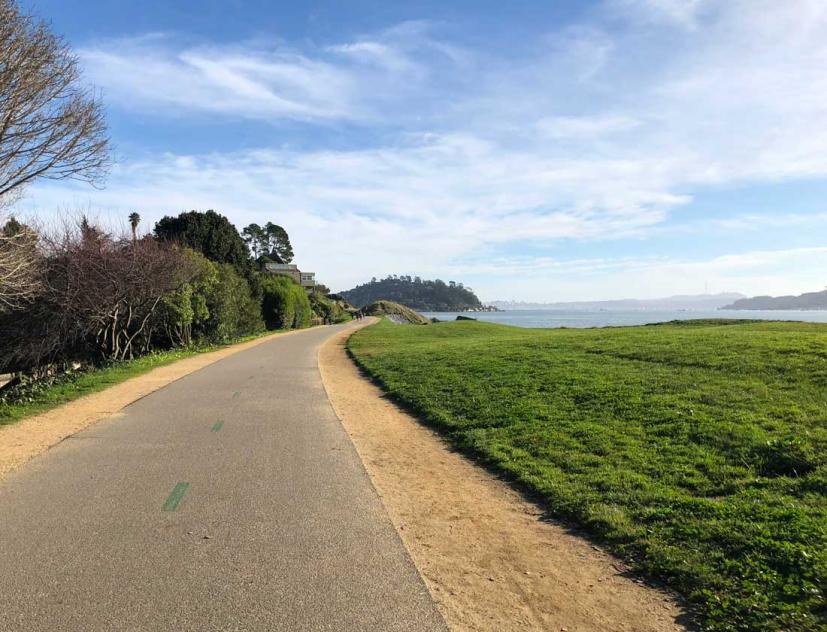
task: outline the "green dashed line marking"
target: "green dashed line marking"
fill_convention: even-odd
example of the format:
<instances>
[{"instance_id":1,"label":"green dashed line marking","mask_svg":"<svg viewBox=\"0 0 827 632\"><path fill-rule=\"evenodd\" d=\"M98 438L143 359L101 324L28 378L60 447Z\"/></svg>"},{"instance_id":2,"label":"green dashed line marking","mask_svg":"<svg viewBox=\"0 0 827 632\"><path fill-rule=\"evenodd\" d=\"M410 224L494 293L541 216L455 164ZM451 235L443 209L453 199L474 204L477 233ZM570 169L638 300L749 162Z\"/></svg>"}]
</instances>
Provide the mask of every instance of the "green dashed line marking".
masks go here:
<instances>
[{"instance_id":1,"label":"green dashed line marking","mask_svg":"<svg viewBox=\"0 0 827 632\"><path fill-rule=\"evenodd\" d=\"M219 421L221 422L217 422L211 427L212 432L218 432L223 427L224 423L223 421Z\"/></svg>"},{"instance_id":2,"label":"green dashed line marking","mask_svg":"<svg viewBox=\"0 0 827 632\"><path fill-rule=\"evenodd\" d=\"M234 398L238 398L240 395L240 391L235 391L232 396Z\"/></svg>"},{"instance_id":3,"label":"green dashed line marking","mask_svg":"<svg viewBox=\"0 0 827 632\"><path fill-rule=\"evenodd\" d=\"M162 508L162 511L168 512L175 511L183 498L185 493L190 485L188 482L178 482L172 490Z\"/></svg>"}]
</instances>

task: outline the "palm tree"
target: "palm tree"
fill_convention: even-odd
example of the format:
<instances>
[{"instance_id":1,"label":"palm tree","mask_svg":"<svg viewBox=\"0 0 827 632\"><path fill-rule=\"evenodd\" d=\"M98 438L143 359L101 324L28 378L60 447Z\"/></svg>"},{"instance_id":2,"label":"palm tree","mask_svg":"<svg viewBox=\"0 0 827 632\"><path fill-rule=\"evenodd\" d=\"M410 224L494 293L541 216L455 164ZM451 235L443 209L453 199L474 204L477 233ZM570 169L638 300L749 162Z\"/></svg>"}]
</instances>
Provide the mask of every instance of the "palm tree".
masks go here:
<instances>
[{"instance_id":1,"label":"palm tree","mask_svg":"<svg viewBox=\"0 0 827 632\"><path fill-rule=\"evenodd\" d=\"M131 212L128 218L132 230L133 244L137 239L137 228L139 224L141 219L140 215L136 212Z\"/></svg>"}]
</instances>

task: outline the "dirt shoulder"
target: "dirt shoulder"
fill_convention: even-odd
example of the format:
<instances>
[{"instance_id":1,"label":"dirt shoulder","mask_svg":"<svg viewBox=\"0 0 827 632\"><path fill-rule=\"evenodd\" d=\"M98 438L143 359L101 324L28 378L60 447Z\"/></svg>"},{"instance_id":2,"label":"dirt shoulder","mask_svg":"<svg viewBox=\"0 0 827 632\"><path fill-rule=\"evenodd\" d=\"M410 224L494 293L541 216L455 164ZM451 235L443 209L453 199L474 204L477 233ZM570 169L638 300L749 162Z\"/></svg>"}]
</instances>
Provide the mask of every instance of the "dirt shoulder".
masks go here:
<instances>
[{"instance_id":1,"label":"dirt shoulder","mask_svg":"<svg viewBox=\"0 0 827 632\"><path fill-rule=\"evenodd\" d=\"M451 630L496 631L522 629L526 630L663 632L687 629L679 623L684 613L670 596L634 580L620 562L559 525L542 520L542 511L499 480L449 448L438 436L388 400L379 388L363 377L346 353L345 343L352 330L330 338L319 351L319 365L330 400L352 439L395 526Z\"/></svg>"},{"instance_id":2,"label":"dirt shoulder","mask_svg":"<svg viewBox=\"0 0 827 632\"><path fill-rule=\"evenodd\" d=\"M292 334L297 332L280 332L250 341L226 347L212 352L196 355L150 371L145 374L129 379L100 392L85 396L41 414L26 418L13 424L0 427L0 481L8 473L66 438L103 419L116 414L120 409L176 380L229 356L271 340L275 337Z\"/></svg>"}]
</instances>

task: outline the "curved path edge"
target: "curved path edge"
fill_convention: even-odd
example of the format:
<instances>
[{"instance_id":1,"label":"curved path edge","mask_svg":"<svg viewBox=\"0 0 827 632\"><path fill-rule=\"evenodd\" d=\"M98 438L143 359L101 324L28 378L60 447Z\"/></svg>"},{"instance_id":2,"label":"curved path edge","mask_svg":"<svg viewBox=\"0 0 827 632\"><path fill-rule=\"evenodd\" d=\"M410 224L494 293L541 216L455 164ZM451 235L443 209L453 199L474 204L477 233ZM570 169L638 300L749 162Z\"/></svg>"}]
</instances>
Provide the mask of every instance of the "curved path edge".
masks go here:
<instances>
[{"instance_id":1,"label":"curved path edge","mask_svg":"<svg viewBox=\"0 0 827 632\"><path fill-rule=\"evenodd\" d=\"M319 367L328 397L357 450L392 521L451 630L501 631L505 629L660 632L684 630L685 613L671 595L641 583L621 562L560 525L544 520L540 509L523 498L509 486L449 448L441 438L389 400L377 386L365 378L347 354L346 341L354 333L352 329L332 337L319 348Z\"/></svg>"},{"instance_id":2,"label":"curved path edge","mask_svg":"<svg viewBox=\"0 0 827 632\"><path fill-rule=\"evenodd\" d=\"M152 370L114 385L101 391L87 395L42 413L25 418L13 424L0 427L0 482L9 473L65 439L102 420L117 415L120 410L132 403L178 380L218 361L250 348L266 343L278 337L299 333L304 329L266 335L246 342L229 345L218 350L192 356Z\"/></svg>"},{"instance_id":3,"label":"curved path edge","mask_svg":"<svg viewBox=\"0 0 827 632\"><path fill-rule=\"evenodd\" d=\"M12 631L184 630L424 632L446 632L445 623L392 523L355 448L331 406L318 370L318 347L353 324L306 330L258 344L175 381L55 446L5 478L0 493L0 629Z\"/></svg>"}]
</instances>

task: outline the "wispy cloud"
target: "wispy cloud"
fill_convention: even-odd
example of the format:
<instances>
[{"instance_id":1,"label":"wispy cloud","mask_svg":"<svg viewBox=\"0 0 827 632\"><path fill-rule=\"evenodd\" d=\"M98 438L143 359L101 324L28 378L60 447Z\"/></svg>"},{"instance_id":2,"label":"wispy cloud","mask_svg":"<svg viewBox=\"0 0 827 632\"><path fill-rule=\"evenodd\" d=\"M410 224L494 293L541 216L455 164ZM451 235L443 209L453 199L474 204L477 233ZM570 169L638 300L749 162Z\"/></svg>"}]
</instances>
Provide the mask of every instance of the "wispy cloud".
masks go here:
<instances>
[{"instance_id":1,"label":"wispy cloud","mask_svg":"<svg viewBox=\"0 0 827 632\"><path fill-rule=\"evenodd\" d=\"M464 55L458 47L431 39L428 22L408 22L355 41L325 46L290 47L282 41L261 39L233 44L180 43L178 37L161 33L141 37L102 41L79 50L88 76L105 90L108 101L130 109L149 110L158 115L179 116L193 112L275 122L286 120L313 122L338 121L374 123L410 99L435 74L447 72L445 65L461 63Z\"/></svg>"},{"instance_id":2,"label":"wispy cloud","mask_svg":"<svg viewBox=\"0 0 827 632\"><path fill-rule=\"evenodd\" d=\"M686 208L696 188L827 176L827 5L817 0L733 0L724 4L702 0L613 0L602 3L587 21L551 32L517 54L460 45L448 28L415 21L324 46L289 46L282 42L180 45L167 35L98 44L81 51L88 72L113 106L146 111L164 117L196 114L272 123L297 121L312 134L318 125L346 124L368 131L382 130L357 147L325 148L318 136L312 150L254 150L125 160L93 204L114 209L143 208L148 218L192 207L218 207L240 224L277 212L284 215L307 257L336 285L346 285L382 271L461 269L480 249L568 241L595 242L657 235L677 208ZM42 207L81 195L72 187L50 185L37 189L32 202ZM676 278L690 279L688 262L668 268ZM714 265L737 267L737 261L721 258ZM320 245L319 234L337 236Z\"/></svg>"},{"instance_id":3,"label":"wispy cloud","mask_svg":"<svg viewBox=\"0 0 827 632\"><path fill-rule=\"evenodd\" d=\"M107 42L99 47L82 50L81 55L89 75L104 88L107 98L118 105L132 109L148 109L163 115L179 115L194 111L259 119L296 119L300 120L357 118L362 114L355 100L358 89L352 76L331 64L286 51L201 47L178 50L169 46L167 40L117 43Z\"/></svg>"},{"instance_id":4,"label":"wispy cloud","mask_svg":"<svg viewBox=\"0 0 827 632\"><path fill-rule=\"evenodd\" d=\"M717 0L608 0L607 5L609 9L641 22L649 24L661 24L666 23L674 26L691 29L696 27L702 13L714 8Z\"/></svg>"},{"instance_id":5,"label":"wispy cloud","mask_svg":"<svg viewBox=\"0 0 827 632\"><path fill-rule=\"evenodd\" d=\"M824 286L822 270L827 264L827 247L815 247L777 250L759 250L694 260L677 257L637 257L561 259L547 257L503 259L476 262L460 268L459 272L475 286L485 279L485 292L488 298L519 298L525 300L591 300L633 298L656 298L683 292L691 293L739 291L751 294L792 294L818 290Z\"/></svg>"}]
</instances>

